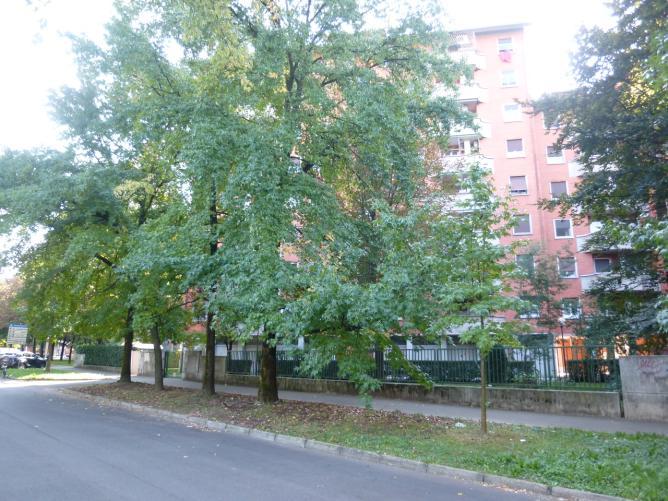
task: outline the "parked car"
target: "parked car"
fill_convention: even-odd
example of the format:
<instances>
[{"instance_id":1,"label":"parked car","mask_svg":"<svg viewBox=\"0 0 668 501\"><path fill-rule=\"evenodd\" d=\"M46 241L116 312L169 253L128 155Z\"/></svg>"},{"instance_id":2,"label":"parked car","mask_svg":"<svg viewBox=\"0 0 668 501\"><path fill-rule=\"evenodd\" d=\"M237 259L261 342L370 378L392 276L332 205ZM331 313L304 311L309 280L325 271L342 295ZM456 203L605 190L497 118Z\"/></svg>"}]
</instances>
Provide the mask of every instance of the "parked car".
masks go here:
<instances>
[{"instance_id":1,"label":"parked car","mask_svg":"<svg viewBox=\"0 0 668 501\"><path fill-rule=\"evenodd\" d=\"M46 366L47 359L39 355L31 352L24 352L18 357L20 362L20 366L24 367L35 368L42 368Z\"/></svg>"},{"instance_id":2,"label":"parked car","mask_svg":"<svg viewBox=\"0 0 668 501\"><path fill-rule=\"evenodd\" d=\"M5 366L8 368L18 368L21 362L20 362L19 358L16 354L10 353L6 353L1 355L0 356L0 366Z\"/></svg>"}]
</instances>

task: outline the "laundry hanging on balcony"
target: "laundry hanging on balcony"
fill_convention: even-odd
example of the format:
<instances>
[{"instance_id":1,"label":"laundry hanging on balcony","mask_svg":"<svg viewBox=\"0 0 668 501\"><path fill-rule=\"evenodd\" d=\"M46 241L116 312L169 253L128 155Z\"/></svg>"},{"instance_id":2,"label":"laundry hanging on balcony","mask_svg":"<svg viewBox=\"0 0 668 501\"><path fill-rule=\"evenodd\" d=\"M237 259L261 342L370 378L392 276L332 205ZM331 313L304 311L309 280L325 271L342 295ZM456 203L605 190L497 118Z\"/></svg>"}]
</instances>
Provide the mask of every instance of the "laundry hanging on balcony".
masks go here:
<instances>
[{"instance_id":1,"label":"laundry hanging on balcony","mask_svg":"<svg viewBox=\"0 0 668 501\"><path fill-rule=\"evenodd\" d=\"M502 62L509 63L512 61L512 52L510 51L500 51L499 54L499 58Z\"/></svg>"}]
</instances>

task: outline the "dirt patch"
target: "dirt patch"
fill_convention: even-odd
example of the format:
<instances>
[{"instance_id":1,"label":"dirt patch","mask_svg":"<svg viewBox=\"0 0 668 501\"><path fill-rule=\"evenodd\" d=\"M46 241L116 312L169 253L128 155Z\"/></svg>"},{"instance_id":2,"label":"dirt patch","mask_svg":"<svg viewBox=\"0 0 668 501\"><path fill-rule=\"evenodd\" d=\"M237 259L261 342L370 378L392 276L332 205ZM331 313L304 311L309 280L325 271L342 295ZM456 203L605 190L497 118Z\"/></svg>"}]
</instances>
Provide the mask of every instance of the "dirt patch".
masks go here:
<instances>
[{"instance_id":1,"label":"dirt patch","mask_svg":"<svg viewBox=\"0 0 668 501\"><path fill-rule=\"evenodd\" d=\"M197 390L169 387L162 391L156 391L152 385L141 383L114 383L103 385L95 385L77 388L76 391L98 396L159 408L190 415L214 419L238 425L275 431L285 431L296 425L309 425L322 426L345 423L354 426L360 430L371 430L386 427L396 428L429 429L436 427L450 428L455 422L447 418L374 410L321 403L293 401L280 401L274 404L263 404L258 402L255 397L230 393L219 393L209 398Z\"/></svg>"}]
</instances>

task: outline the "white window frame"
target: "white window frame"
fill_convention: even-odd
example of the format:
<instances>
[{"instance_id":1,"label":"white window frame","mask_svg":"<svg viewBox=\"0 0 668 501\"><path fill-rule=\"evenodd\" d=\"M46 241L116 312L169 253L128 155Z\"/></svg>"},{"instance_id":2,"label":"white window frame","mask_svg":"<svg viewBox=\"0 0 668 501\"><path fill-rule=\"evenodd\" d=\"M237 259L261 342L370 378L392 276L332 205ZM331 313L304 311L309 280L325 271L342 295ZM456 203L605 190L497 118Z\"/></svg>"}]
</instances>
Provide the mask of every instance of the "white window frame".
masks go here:
<instances>
[{"instance_id":1,"label":"white window frame","mask_svg":"<svg viewBox=\"0 0 668 501\"><path fill-rule=\"evenodd\" d=\"M518 175L516 176L509 176L509 180L510 192L511 196L527 196L529 193L527 176L525 175ZM526 189L522 192L513 192L512 187L512 183L511 178L515 178L513 177L523 177L525 182Z\"/></svg>"},{"instance_id":2,"label":"white window frame","mask_svg":"<svg viewBox=\"0 0 668 501\"><path fill-rule=\"evenodd\" d=\"M510 37L501 37L497 38L497 50L499 53L502 52L514 52L514 41L512 36L508 36ZM510 47L509 49L503 48L501 48L500 40L510 40Z\"/></svg>"},{"instance_id":3,"label":"white window frame","mask_svg":"<svg viewBox=\"0 0 668 501\"><path fill-rule=\"evenodd\" d=\"M597 257L593 258L594 264L594 270L595 274L609 274L612 268L612 259L608 258L604 258ZM601 272L596 269L596 261L599 260L601 261L604 260L608 261L610 271L605 272Z\"/></svg>"},{"instance_id":4,"label":"white window frame","mask_svg":"<svg viewBox=\"0 0 668 501\"><path fill-rule=\"evenodd\" d=\"M508 88L517 87L518 85L518 77L517 72L515 68L509 68L501 71L500 75L500 79L501 87L504 88ZM505 83L504 80L504 73L508 74L511 73L514 75L514 79L513 83Z\"/></svg>"},{"instance_id":5,"label":"white window frame","mask_svg":"<svg viewBox=\"0 0 668 501\"><path fill-rule=\"evenodd\" d=\"M558 199L558 197L555 198L553 193L552 190L552 184L555 183L564 183L566 188L564 195L568 196L569 195L568 182L564 180L565 181L549 181L550 185L549 185L551 197L553 199Z\"/></svg>"},{"instance_id":6,"label":"white window frame","mask_svg":"<svg viewBox=\"0 0 668 501\"><path fill-rule=\"evenodd\" d=\"M502 110L503 118L504 122L522 122L522 108L520 104L515 102L510 103L506 103L502 105ZM513 112L512 114L507 111L507 106L513 106L518 108L516 114Z\"/></svg>"},{"instance_id":7,"label":"white window frame","mask_svg":"<svg viewBox=\"0 0 668 501\"><path fill-rule=\"evenodd\" d=\"M571 219L553 219L553 225L554 235L555 239L572 239L574 234L573 229L573 224ZM557 235L556 224L557 221L568 221L569 223L569 235L567 236L559 236Z\"/></svg>"},{"instance_id":8,"label":"white window frame","mask_svg":"<svg viewBox=\"0 0 668 501\"><path fill-rule=\"evenodd\" d=\"M577 279L579 276L577 259L573 256L565 256L563 257L557 257L557 268L558 274L561 279ZM574 265L574 274L567 276L562 275L561 271L560 262L561 259L573 259Z\"/></svg>"},{"instance_id":9,"label":"white window frame","mask_svg":"<svg viewBox=\"0 0 668 501\"><path fill-rule=\"evenodd\" d=\"M565 157L563 149L559 151L562 154L558 157L549 155L549 148L554 148L554 145L548 145L545 150L547 163L550 164L561 164L565 163Z\"/></svg>"},{"instance_id":10,"label":"white window frame","mask_svg":"<svg viewBox=\"0 0 668 501\"><path fill-rule=\"evenodd\" d=\"M526 155L524 147L524 142L523 138L509 138L511 139L506 139L506 157L509 158L516 158L525 157ZM510 152L508 150L508 141L512 141L513 140L520 140L522 145L522 150L518 151Z\"/></svg>"},{"instance_id":11,"label":"white window frame","mask_svg":"<svg viewBox=\"0 0 668 501\"><path fill-rule=\"evenodd\" d=\"M561 310L562 314L562 318L567 319L576 319L580 318L581 314L581 304L578 298L563 298L562 301ZM576 304L576 310L575 314L569 313L567 314L563 307L563 301L567 300L572 301Z\"/></svg>"},{"instance_id":12,"label":"white window frame","mask_svg":"<svg viewBox=\"0 0 668 501\"><path fill-rule=\"evenodd\" d=\"M528 217L529 225L529 232L521 232L519 233L515 232L515 227L513 227L512 232L513 235L516 236L532 235L533 233L533 228L531 214L524 214L520 214L520 216L524 216L526 215Z\"/></svg>"}]
</instances>

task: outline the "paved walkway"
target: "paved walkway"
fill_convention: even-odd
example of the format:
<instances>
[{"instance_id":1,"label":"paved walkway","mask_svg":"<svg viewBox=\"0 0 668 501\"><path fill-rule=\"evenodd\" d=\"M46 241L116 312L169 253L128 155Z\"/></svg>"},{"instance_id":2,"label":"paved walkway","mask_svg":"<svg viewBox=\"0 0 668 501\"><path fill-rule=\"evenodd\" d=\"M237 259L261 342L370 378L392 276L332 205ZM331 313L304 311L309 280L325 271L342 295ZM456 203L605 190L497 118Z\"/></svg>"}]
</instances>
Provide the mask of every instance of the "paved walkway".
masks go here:
<instances>
[{"instance_id":1,"label":"paved walkway","mask_svg":"<svg viewBox=\"0 0 668 501\"><path fill-rule=\"evenodd\" d=\"M492 422L543 427L554 427L573 428L597 432L654 433L668 435L668 423L636 421L588 416L576 416L488 409L488 420ZM372 404L374 409L404 412L471 420L479 420L480 408L427 403L396 399L374 398ZM349 395L287 391L279 391L279 397L284 400L330 403L340 405L360 407L363 405L358 397ZM249 395L256 395L258 390L254 387L222 385L216 384L216 391ZM165 385L189 388L201 388L201 383L174 378L165 378ZM132 377L136 381L153 384L153 377Z\"/></svg>"}]
</instances>

